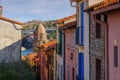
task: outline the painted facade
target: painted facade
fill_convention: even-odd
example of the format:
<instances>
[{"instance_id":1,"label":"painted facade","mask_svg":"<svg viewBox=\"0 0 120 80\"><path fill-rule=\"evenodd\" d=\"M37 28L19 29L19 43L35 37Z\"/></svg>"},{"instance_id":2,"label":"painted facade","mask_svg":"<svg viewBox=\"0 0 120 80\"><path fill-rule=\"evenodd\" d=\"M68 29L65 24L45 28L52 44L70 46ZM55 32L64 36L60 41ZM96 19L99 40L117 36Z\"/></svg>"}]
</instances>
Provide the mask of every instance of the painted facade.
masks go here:
<instances>
[{"instance_id":1,"label":"painted facade","mask_svg":"<svg viewBox=\"0 0 120 80\"><path fill-rule=\"evenodd\" d=\"M119 7L120 1L118 0L113 0L107 1L109 0L104 0L104 2L99 5L95 6L92 6L92 9L90 9L89 6L87 10L90 11L91 15L91 22L92 24L90 27L93 27L92 25L97 25L95 26L97 27L95 27L97 32L98 32L96 36L99 36L99 39L103 39L98 42L95 44L99 44L99 46L97 50L96 48L96 51L100 51L102 55L102 57L98 57L96 60L95 64L96 66L95 65L96 71L95 71L96 73L95 80L111 80L116 79L114 80L119 80L120 78L118 75L120 74L119 69L120 69L119 64L120 64L119 61L119 57L120 55L118 54L119 52L119 39L120 41L119 32L119 28L120 22L119 24L120 16L120 5ZM91 28L90 28L92 33L93 31L93 29ZM92 46L92 44L90 49L91 51ZM100 35L100 30L102 31ZM92 76L91 79L93 80ZM94 43L96 42L95 40ZM97 48L97 46L95 47ZM101 52L100 50L101 48ZM91 65L90 67L92 67ZM104 72L104 76L103 74Z\"/></svg>"},{"instance_id":2,"label":"painted facade","mask_svg":"<svg viewBox=\"0 0 120 80\"><path fill-rule=\"evenodd\" d=\"M23 28L23 24L20 22L15 21L4 17L0 16L0 27L1 25L0 32L0 40L1 38L0 43L0 63L3 62L8 62L19 61L21 58L21 42L22 44L21 40L22 42L21 38L22 40L21 35L21 29Z\"/></svg>"},{"instance_id":3,"label":"painted facade","mask_svg":"<svg viewBox=\"0 0 120 80\"><path fill-rule=\"evenodd\" d=\"M38 56L40 60L40 66L39 64L40 68L40 79L43 80L56 80L56 41L54 40L52 41L45 43L47 44L40 45L38 53Z\"/></svg>"},{"instance_id":4,"label":"painted facade","mask_svg":"<svg viewBox=\"0 0 120 80\"><path fill-rule=\"evenodd\" d=\"M120 27L119 28L120 24L120 21L119 23L120 17L120 12L118 9L117 11L113 11L108 13L108 40L109 48L108 46L109 60L109 80L114 80L112 79L119 80L120 80L120 75L119 77L120 71L119 73L120 67L120 58L119 60L120 54L119 55L120 52L120 46L119 48L120 44L120 41L119 43L120 39L120 34L119 36L120 31L119 33ZM114 51L116 51L115 48L116 47L117 48L117 52Z\"/></svg>"},{"instance_id":5,"label":"painted facade","mask_svg":"<svg viewBox=\"0 0 120 80\"><path fill-rule=\"evenodd\" d=\"M56 68L57 72L57 75L56 73L57 79L58 80L63 80L64 78L64 65L63 67L64 63L63 64L64 60L63 62L64 56L64 44L63 46L64 40L64 34L63 36L62 31L59 30L58 25L57 28L56 32L57 38L57 62L56 60L57 66L56 65L57 69Z\"/></svg>"},{"instance_id":6,"label":"painted facade","mask_svg":"<svg viewBox=\"0 0 120 80\"><path fill-rule=\"evenodd\" d=\"M76 35L76 41L77 47L76 49L78 54L76 55L78 56L77 59L77 79L80 80L89 80L89 15L86 11L85 13L84 11L86 8L88 4L87 0L82 0L76 1L78 0L74 1L76 0L70 0L72 5L72 2L76 2L76 8L77 16L77 20Z\"/></svg>"},{"instance_id":7,"label":"painted facade","mask_svg":"<svg viewBox=\"0 0 120 80\"><path fill-rule=\"evenodd\" d=\"M76 21L71 21L73 22L70 22L60 27L60 28L63 32L65 36L65 44L64 42L65 47L64 58L65 56L64 60L65 66L64 64L65 68L64 71L65 69L65 80L76 80L76 75L77 71L76 73L77 65L77 59L76 44L75 36L76 30Z\"/></svg>"},{"instance_id":8,"label":"painted facade","mask_svg":"<svg viewBox=\"0 0 120 80\"><path fill-rule=\"evenodd\" d=\"M65 80L65 44L64 46L65 42L65 36L63 32L60 28L61 27L66 24L72 21L76 20L75 16L76 18L76 14L75 14L61 19L59 19L57 21L57 29L56 34L57 32L56 36L57 34L57 62L56 60L57 64L57 79L60 80Z\"/></svg>"}]
</instances>

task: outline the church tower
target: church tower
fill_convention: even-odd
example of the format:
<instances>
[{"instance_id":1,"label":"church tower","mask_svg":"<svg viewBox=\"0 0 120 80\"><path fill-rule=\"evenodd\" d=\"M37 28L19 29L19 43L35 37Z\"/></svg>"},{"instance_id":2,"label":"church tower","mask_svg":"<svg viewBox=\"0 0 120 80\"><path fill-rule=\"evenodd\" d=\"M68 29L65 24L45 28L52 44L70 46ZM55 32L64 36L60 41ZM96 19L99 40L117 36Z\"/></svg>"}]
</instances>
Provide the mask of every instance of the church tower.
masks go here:
<instances>
[{"instance_id":1,"label":"church tower","mask_svg":"<svg viewBox=\"0 0 120 80\"><path fill-rule=\"evenodd\" d=\"M45 43L47 43L47 34L44 26L40 23L38 27L36 29L34 35L34 43L33 48L37 47Z\"/></svg>"},{"instance_id":2,"label":"church tower","mask_svg":"<svg viewBox=\"0 0 120 80\"><path fill-rule=\"evenodd\" d=\"M47 34L44 26L40 23L38 29L38 40L40 41L40 45L46 43L47 41Z\"/></svg>"}]
</instances>

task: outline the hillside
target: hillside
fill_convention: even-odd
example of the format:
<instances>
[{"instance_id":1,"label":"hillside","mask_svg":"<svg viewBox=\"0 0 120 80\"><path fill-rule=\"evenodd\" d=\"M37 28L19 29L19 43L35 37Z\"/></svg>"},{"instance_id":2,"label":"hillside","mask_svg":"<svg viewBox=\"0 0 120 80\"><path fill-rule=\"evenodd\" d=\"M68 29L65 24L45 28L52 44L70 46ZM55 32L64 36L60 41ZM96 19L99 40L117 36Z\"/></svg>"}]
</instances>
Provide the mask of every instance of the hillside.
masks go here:
<instances>
[{"instance_id":1,"label":"hillside","mask_svg":"<svg viewBox=\"0 0 120 80\"><path fill-rule=\"evenodd\" d=\"M35 20L31 20L33 21L29 21L27 22L23 24L25 24L25 28L24 29L28 30L36 28L39 24L40 23L42 23L45 27L46 28L56 28L56 26L54 24L57 22L54 20L47 21Z\"/></svg>"}]
</instances>

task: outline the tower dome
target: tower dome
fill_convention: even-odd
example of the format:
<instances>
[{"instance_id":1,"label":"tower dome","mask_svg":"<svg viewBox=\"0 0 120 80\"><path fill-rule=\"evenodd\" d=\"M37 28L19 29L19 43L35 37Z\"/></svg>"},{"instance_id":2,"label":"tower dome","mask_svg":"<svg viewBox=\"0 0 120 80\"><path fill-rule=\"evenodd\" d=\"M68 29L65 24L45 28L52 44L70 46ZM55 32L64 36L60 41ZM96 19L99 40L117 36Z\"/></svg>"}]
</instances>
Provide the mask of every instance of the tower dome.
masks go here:
<instances>
[{"instance_id":1,"label":"tower dome","mask_svg":"<svg viewBox=\"0 0 120 80\"><path fill-rule=\"evenodd\" d=\"M45 27L40 23L38 29L39 34L42 33L46 33Z\"/></svg>"},{"instance_id":2,"label":"tower dome","mask_svg":"<svg viewBox=\"0 0 120 80\"><path fill-rule=\"evenodd\" d=\"M39 44L42 44L47 42L47 35L45 27L40 23L38 27L38 36Z\"/></svg>"}]
</instances>

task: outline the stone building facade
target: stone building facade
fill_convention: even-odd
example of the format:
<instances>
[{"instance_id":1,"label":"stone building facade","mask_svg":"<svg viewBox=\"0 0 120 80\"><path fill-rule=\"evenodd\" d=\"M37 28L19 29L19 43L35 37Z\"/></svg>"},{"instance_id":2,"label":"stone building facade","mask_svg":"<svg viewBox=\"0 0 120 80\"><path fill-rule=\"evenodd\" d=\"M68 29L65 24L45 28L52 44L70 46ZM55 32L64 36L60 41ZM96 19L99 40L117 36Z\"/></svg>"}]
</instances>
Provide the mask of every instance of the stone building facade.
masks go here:
<instances>
[{"instance_id":1,"label":"stone building facade","mask_svg":"<svg viewBox=\"0 0 120 80\"><path fill-rule=\"evenodd\" d=\"M23 27L22 25L24 24L21 23L10 19L0 16L0 63L3 62L11 62L20 60L21 56L20 52L21 54L21 30Z\"/></svg>"},{"instance_id":2,"label":"stone building facade","mask_svg":"<svg viewBox=\"0 0 120 80\"><path fill-rule=\"evenodd\" d=\"M106 34L105 39L106 43L105 52L105 61L106 59L105 63L106 61L105 67L106 65L105 76L105 80L120 80L120 75L119 77L120 71L120 66L119 68L120 64L119 60L120 54L119 55L120 46L119 48L120 44L120 34L119 36L120 31L119 33L120 27L119 28L120 24L120 21L119 23L120 17L120 0L103 0L103 3L99 5L95 6L94 7L92 13L94 15L103 15L105 16L105 20L101 19L103 20L95 20L103 25L106 25L104 26L105 28L105 36Z\"/></svg>"},{"instance_id":3,"label":"stone building facade","mask_svg":"<svg viewBox=\"0 0 120 80\"><path fill-rule=\"evenodd\" d=\"M96 34L97 34L97 30L96 27L97 27L96 23L93 19L93 17L91 14L90 19L90 34L89 32L90 39L89 37L90 41L90 44L89 49L90 47L89 51L90 49L90 56L89 54L90 62L90 80L99 80L96 78L98 78L98 76L102 78L100 80L105 80L105 27L101 27L100 30L100 37L98 38ZM101 76L99 76L100 73Z\"/></svg>"}]
</instances>

